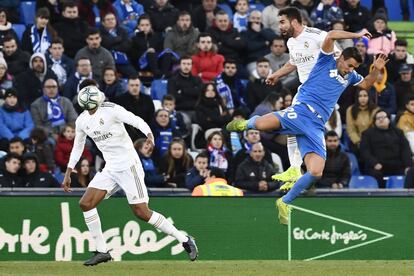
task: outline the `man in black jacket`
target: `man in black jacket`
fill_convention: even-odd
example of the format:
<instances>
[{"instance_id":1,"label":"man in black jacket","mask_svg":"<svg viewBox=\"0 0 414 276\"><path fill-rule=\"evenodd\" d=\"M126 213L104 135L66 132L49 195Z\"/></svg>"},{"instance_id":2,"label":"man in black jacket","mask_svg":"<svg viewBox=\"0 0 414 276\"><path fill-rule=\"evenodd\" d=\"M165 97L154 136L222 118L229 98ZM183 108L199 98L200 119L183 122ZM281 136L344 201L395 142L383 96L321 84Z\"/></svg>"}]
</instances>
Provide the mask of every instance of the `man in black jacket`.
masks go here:
<instances>
[{"instance_id":1,"label":"man in black jacket","mask_svg":"<svg viewBox=\"0 0 414 276\"><path fill-rule=\"evenodd\" d=\"M37 156L33 153L26 153L23 157L23 165L25 172L25 176L22 185L24 187L47 188L57 188L61 186L56 179L48 172L39 172L39 165Z\"/></svg>"},{"instance_id":2,"label":"man in black jacket","mask_svg":"<svg viewBox=\"0 0 414 276\"><path fill-rule=\"evenodd\" d=\"M274 190L279 187L279 183L271 180L271 176L277 172L270 163L264 159L265 155L265 150L262 144L259 142L254 144L253 144L250 150L249 155L238 167L235 179L234 186L243 189L256 192L269 192Z\"/></svg>"},{"instance_id":3,"label":"man in black jacket","mask_svg":"<svg viewBox=\"0 0 414 276\"><path fill-rule=\"evenodd\" d=\"M393 53L389 55L389 63L388 61L386 69L387 67L388 78L387 80L393 84L398 80L399 76L399 71L400 67L404 64L411 63L413 62L413 57L412 55L408 53L408 44L406 40L404 39L399 39L394 42L395 48L393 52Z\"/></svg>"},{"instance_id":4,"label":"man in black jacket","mask_svg":"<svg viewBox=\"0 0 414 276\"><path fill-rule=\"evenodd\" d=\"M16 40L13 36L5 36L3 43L3 54L4 58L7 62L8 72L15 77L26 70L29 64L30 54L20 49Z\"/></svg>"},{"instance_id":5,"label":"man in black jacket","mask_svg":"<svg viewBox=\"0 0 414 276\"><path fill-rule=\"evenodd\" d=\"M14 153L10 153L6 155L5 160L4 167L0 169L0 188L4 188L8 187L12 188L17 187L21 187L22 182L22 178L18 175L19 170L21 167L21 157Z\"/></svg>"},{"instance_id":6,"label":"man in black jacket","mask_svg":"<svg viewBox=\"0 0 414 276\"><path fill-rule=\"evenodd\" d=\"M371 13L367 7L361 5L360 0L347 0L345 1L341 1L341 8L343 12L344 16L344 20L346 25L346 30L352 32L358 32L367 27L369 22L371 18Z\"/></svg>"},{"instance_id":7,"label":"man in black jacket","mask_svg":"<svg viewBox=\"0 0 414 276\"><path fill-rule=\"evenodd\" d=\"M130 62L127 53L129 53L131 49L132 44L131 40L128 36L127 30L117 24L116 15L110 12L105 14L102 21L101 32L102 43L101 44L104 48L112 52L114 59L117 71L124 77L128 77L137 73L135 69Z\"/></svg>"},{"instance_id":8,"label":"man in black jacket","mask_svg":"<svg viewBox=\"0 0 414 276\"><path fill-rule=\"evenodd\" d=\"M226 12L220 10L215 16L214 25L206 31L211 34L214 41L218 47L218 53L222 55L227 59L232 59L236 61L239 65L243 63L242 57L242 53L246 45L246 41L242 40L239 32L232 25Z\"/></svg>"},{"instance_id":9,"label":"man in black jacket","mask_svg":"<svg viewBox=\"0 0 414 276\"><path fill-rule=\"evenodd\" d=\"M145 122L150 123L154 118L154 114L155 110L153 102L151 97L147 95L140 93L141 87L141 82L138 76L130 76L128 80L128 91L125 93L115 98L114 102L124 107L125 109L142 118ZM139 138L143 138L142 134L137 130L129 125L125 125L129 135L133 141L137 140Z\"/></svg>"},{"instance_id":10,"label":"man in black jacket","mask_svg":"<svg viewBox=\"0 0 414 276\"><path fill-rule=\"evenodd\" d=\"M282 87L281 82L278 82L274 85L268 85L265 81L267 77L271 72L270 65L270 61L263 57L257 60L257 72L253 73L253 77L256 78L252 81L250 80L247 85L246 94L247 104L250 110L253 112L257 105L258 105L265 99L267 95L273 92L277 92L281 91Z\"/></svg>"},{"instance_id":11,"label":"man in black jacket","mask_svg":"<svg viewBox=\"0 0 414 276\"><path fill-rule=\"evenodd\" d=\"M75 1L68 0L70 1L64 1L62 5L62 16L61 21L56 24L55 27L57 32L60 37L64 38L64 44L65 52L69 57L73 59L79 49L83 48L86 44L86 40L88 25L85 21L81 20L78 13L78 8Z\"/></svg>"},{"instance_id":12,"label":"man in black jacket","mask_svg":"<svg viewBox=\"0 0 414 276\"><path fill-rule=\"evenodd\" d=\"M366 173L376 178L381 189L385 187L384 176L397 175L405 175L413 165L412 154L409 144L402 131L391 125L390 115L381 109L374 115L374 126L366 130L362 134L360 146L362 157L366 165Z\"/></svg>"},{"instance_id":13,"label":"man in black jacket","mask_svg":"<svg viewBox=\"0 0 414 276\"><path fill-rule=\"evenodd\" d=\"M327 151L327 157L325 166L322 177L316 184L316 188L326 188L341 189L347 186L350 179L351 174L350 161L347 155L340 151L339 138L335 131L330 131L325 134L325 139Z\"/></svg>"},{"instance_id":14,"label":"man in black jacket","mask_svg":"<svg viewBox=\"0 0 414 276\"><path fill-rule=\"evenodd\" d=\"M53 79L57 80L57 77L53 71L47 68L47 63L44 54L40 53L35 53L30 57L29 67L23 72L17 76L14 83L18 93L19 102L23 104L27 109L35 100L43 95L43 81L49 79Z\"/></svg>"},{"instance_id":15,"label":"man in black jacket","mask_svg":"<svg viewBox=\"0 0 414 276\"><path fill-rule=\"evenodd\" d=\"M394 85L395 91L396 92L397 108L398 112L403 112L405 109L405 105L410 97L414 97L414 79L412 76L412 65L407 64L403 64L399 69L399 78Z\"/></svg>"},{"instance_id":16,"label":"man in black jacket","mask_svg":"<svg viewBox=\"0 0 414 276\"><path fill-rule=\"evenodd\" d=\"M193 10L193 15L192 15L194 27L198 28L200 32L204 32L206 31L208 27L212 26L214 22L215 14L221 10L217 5L217 0L202 0L202 5L199 6Z\"/></svg>"},{"instance_id":17,"label":"man in black jacket","mask_svg":"<svg viewBox=\"0 0 414 276\"><path fill-rule=\"evenodd\" d=\"M191 75L192 65L192 60L190 56L185 56L180 59L180 69L168 80L167 89L168 93L174 96L176 100L176 110L186 112L194 121L195 115L194 108L201 93L203 87L203 83L200 77Z\"/></svg>"}]
</instances>

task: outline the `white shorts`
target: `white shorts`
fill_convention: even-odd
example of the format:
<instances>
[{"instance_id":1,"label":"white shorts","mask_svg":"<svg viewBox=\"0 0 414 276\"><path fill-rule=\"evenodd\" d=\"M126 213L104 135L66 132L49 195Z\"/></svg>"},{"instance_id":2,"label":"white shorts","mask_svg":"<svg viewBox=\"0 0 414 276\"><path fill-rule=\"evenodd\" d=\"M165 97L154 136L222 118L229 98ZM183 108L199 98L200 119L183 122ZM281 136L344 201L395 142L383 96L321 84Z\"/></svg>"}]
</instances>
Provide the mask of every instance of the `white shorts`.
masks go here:
<instances>
[{"instance_id":1,"label":"white shorts","mask_svg":"<svg viewBox=\"0 0 414 276\"><path fill-rule=\"evenodd\" d=\"M104 169L96 174L88 186L94 188L101 190L106 190L107 192L105 199L108 198L119 190L122 189L125 193L129 204L148 203L149 199L146 186L145 185L144 178L145 174L143 170L142 166L137 163L126 170L122 171L109 171Z\"/></svg>"}]
</instances>

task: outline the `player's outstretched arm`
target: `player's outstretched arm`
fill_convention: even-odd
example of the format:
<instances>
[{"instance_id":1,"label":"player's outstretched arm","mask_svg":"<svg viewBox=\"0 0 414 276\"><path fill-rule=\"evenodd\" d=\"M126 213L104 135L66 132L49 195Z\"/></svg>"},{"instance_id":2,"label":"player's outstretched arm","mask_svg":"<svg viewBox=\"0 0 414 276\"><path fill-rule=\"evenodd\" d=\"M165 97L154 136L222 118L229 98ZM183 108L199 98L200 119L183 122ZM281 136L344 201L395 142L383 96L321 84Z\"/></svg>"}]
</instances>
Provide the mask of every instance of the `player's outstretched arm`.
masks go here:
<instances>
[{"instance_id":1,"label":"player's outstretched arm","mask_svg":"<svg viewBox=\"0 0 414 276\"><path fill-rule=\"evenodd\" d=\"M336 30L331 30L333 31L329 31L322 45L322 51L326 53L331 53L335 50L334 49L335 40L344 39L358 39L363 37L367 37L369 39L373 36L368 32L364 30L364 31L357 33L348 32L344 31Z\"/></svg>"},{"instance_id":2,"label":"player's outstretched arm","mask_svg":"<svg viewBox=\"0 0 414 276\"><path fill-rule=\"evenodd\" d=\"M373 69L364 79L358 86L359 87L364 90L368 89L373 85L376 80L378 75L385 66L389 60L385 54L378 54L378 55L374 57L373 65Z\"/></svg>"},{"instance_id":3,"label":"player's outstretched arm","mask_svg":"<svg viewBox=\"0 0 414 276\"><path fill-rule=\"evenodd\" d=\"M289 61L278 70L267 77L265 82L269 85L275 85L281 77L283 77L296 70L296 66L291 64Z\"/></svg>"}]
</instances>

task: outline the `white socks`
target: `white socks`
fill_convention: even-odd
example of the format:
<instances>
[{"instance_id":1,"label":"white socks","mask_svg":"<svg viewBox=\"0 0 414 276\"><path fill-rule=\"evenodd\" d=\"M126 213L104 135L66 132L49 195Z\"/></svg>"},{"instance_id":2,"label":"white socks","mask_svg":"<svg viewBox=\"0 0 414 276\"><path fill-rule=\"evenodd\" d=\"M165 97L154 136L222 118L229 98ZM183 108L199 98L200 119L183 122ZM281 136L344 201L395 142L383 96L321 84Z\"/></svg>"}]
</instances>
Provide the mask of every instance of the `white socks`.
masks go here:
<instances>
[{"instance_id":1,"label":"white socks","mask_svg":"<svg viewBox=\"0 0 414 276\"><path fill-rule=\"evenodd\" d=\"M83 212L84 218L88 228L96 244L96 249L98 252L105 253L107 252L107 248L106 241L103 236L101 226L99 215L96 208L90 210L89 211Z\"/></svg>"},{"instance_id":2,"label":"white socks","mask_svg":"<svg viewBox=\"0 0 414 276\"><path fill-rule=\"evenodd\" d=\"M296 137L294 136L288 136L287 141L287 147L289 159L290 163L292 167L300 168L302 163L302 159L300 153L297 143Z\"/></svg>"},{"instance_id":3,"label":"white socks","mask_svg":"<svg viewBox=\"0 0 414 276\"><path fill-rule=\"evenodd\" d=\"M178 230L177 230L175 226L162 215L154 211L152 211L152 215L148 222L148 223L152 225L163 232L174 237L181 243L186 242L188 241L188 237L186 236Z\"/></svg>"}]
</instances>

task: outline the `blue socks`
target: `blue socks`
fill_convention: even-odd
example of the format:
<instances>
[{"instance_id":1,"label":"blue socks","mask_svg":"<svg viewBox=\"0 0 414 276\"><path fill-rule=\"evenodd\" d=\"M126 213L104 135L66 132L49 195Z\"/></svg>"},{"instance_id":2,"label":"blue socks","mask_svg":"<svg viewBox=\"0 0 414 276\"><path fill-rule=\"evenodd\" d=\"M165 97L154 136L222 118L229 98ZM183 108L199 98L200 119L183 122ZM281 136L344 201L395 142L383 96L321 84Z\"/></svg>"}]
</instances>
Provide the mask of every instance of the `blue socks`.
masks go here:
<instances>
[{"instance_id":1,"label":"blue socks","mask_svg":"<svg viewBox=\"0 0 414 276\"><path fill-rule=\"evenodd\" d=\"M317 178L318 177L313 176L309 173L307 173L300 177L288 193L284 196L283 195L282 201L287 204L290 204L293 200L299 196L302 191L303 190L308 188Z\"/></svg>"},{"instance_id":2,"label":"blue socks","mask_svg":"<svg viewBox=\"0 0 414 276\"><path fill-rule=\"evenodd\" d=\"M261 117L258 115L256 115L252 117L248 120L247 127L247 129L256 129L255 127L255 123L257 119L257 118Z\"/></svg>"}]
</instances>

